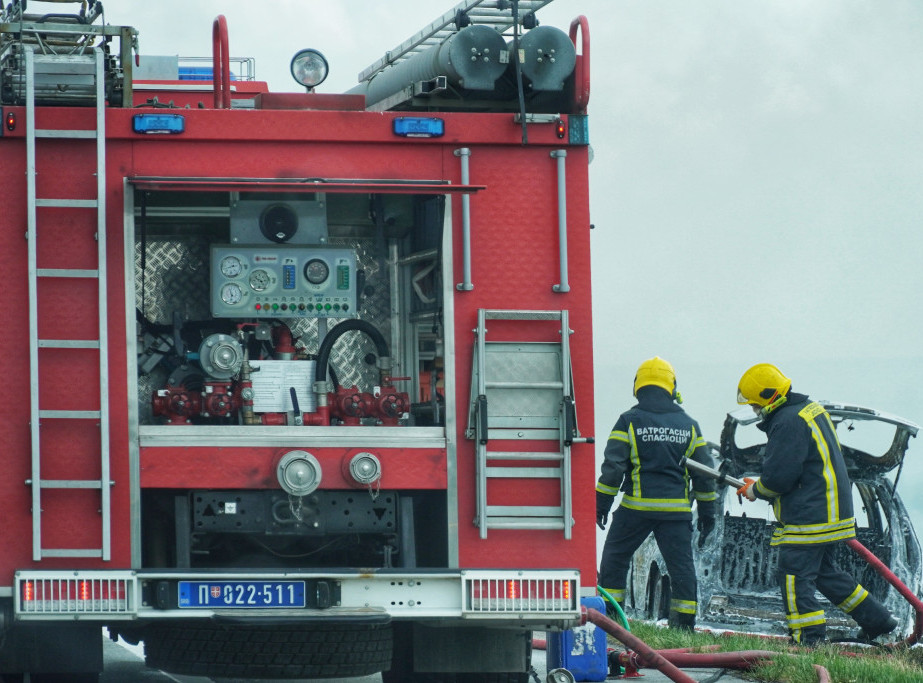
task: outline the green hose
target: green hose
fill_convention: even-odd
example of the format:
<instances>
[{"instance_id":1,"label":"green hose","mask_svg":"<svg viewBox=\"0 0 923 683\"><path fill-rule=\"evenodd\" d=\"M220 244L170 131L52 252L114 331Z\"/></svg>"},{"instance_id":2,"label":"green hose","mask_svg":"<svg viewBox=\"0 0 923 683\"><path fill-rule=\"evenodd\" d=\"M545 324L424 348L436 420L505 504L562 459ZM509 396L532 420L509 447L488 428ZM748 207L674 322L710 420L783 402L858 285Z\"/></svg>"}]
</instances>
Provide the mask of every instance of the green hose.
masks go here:
<instances>
[{"instance_id":1,"label":"green hose","mask_svg":"<svg viewBox=\"0 0 923 683\"><path fill-rule=\"evenodd\" d=\"M621 607L618 603L606 590L599 586L597 586L597 591L605 601L609 603L615 610L621 624L626 630L631 631L625 614Z\"/></svg>"}]
</instances>

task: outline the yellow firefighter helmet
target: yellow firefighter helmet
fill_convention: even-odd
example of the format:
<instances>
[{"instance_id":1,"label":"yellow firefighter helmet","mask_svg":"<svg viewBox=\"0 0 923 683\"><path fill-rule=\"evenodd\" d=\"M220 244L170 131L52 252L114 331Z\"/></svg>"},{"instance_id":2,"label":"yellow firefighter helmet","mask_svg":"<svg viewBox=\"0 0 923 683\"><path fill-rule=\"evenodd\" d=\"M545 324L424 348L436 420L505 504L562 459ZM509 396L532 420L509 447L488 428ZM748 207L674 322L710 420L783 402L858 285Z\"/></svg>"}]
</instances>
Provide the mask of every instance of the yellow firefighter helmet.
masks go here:
<instances>
[{"instance_id":1,"label":"yellow firefighter helmet","mask_svg":"<svg viewBox=\"0 0 923 683\"><path fill-rule=\"evenodd\" d=\"M675 372L671 364L662 358L656 356L642 362L637 371L634 382L633 394L636 395L640 387L651 385L663 388L672 396L676 397L676 383Z\"/></svg>"},{"instance_id":2,"label":"yellow firefighter helmet","mask_svg":"<svg viewBox=\"0 0 923 683\"><path fill-rule=\"evenodd\" d=\"M784 375L776 366L766 363L761 363L753 366L744 373L739 382L737 400L738 404L748 404L766 407L787 394L791 386L791 380Z\"/></svg>"}]
</instances>

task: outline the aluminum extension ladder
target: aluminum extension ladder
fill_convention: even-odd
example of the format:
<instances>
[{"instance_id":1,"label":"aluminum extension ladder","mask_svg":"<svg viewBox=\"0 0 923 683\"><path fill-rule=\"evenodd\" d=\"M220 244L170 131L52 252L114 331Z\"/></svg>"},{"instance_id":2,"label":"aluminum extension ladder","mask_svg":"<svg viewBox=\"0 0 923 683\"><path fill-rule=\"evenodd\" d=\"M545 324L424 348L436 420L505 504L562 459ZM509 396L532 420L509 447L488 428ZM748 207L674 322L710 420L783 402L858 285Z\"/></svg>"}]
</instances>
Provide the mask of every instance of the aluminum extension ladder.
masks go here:
<instances>
[{"instance_id":1,"label":"aluminum extension ladder","mask_svg":"<svg viewBox=\"0 0 923 683\"><path fill-rule=\"evenodd\" d=\"M476 444L477 524L481 538L486 538L488 529L543 529L562 530L566 539L572 538L572 510L571 443L579 441L574 407L569 340L568 311L479 310L473 364L470 407L467 434ZM560 493L560 505L493 505L488 500L488 481L495 478L510 479L558 479ZM487 341L487 321L549 321L560 320L560 337L558 341L532 342ZM554 451L489 450L488 446L498 442L551 441L557 445Z\"/></svg>"},{"instance_id":2,"label":"aluminum extension ladder","mask_svg":"<svg viewBox=\"0 0 923 683\"><path fill-rule=\"evenodd\" d=\"M32 46L24 45L26 117L28 279L31 404L31 481L33 526L33 559L64 557L88 557L111 560L111 500L108 389L108 338L106 290L105 115L105 93L104 54L99 46L83 56L34 53ZM95 279L98 296L98 336L94 339L52 339L39 337L39 316L51 319L53 311L39 311L39 288L51 278ZM99 479L47 479L43 470L41 426L51 420L95 421L99 431ZM52 502L42 494L52 489L84 490L100 497L101 531L99 548L47 548L42 543L43 505ZM95 164L90 161L86 169L95 174L95 196L82 198L37 197L38 149L44 141L73 140L95 147ZM99 382L99 406L91 410L47 410L40 405L40 394L49 381L40 374L40 361L58 354L56 368L74 366L67 356L80 349L93 349L98 364ZM36 129L36 82L54 78L54 74L66 74L67 78L95 83L95 129L75 130ZM39 244L43 226L52 226L55 212L46 209L60 209L95 212L95 234L73 234L73 240L96 240L97 267L93 269L47 268L38 264ZM76 453L77 458L88 454Z\"/></svg>"},{"instance_id":3,"label":"aluminum extension ladder","mask_svg":"<svg viewBox=\"0 0 923 683\"><path fill-rule=\"evenodd\" d=\"M407 59L436 45L440 45L458 30L457 21L462 14L473 24L485 24L493 27L502 34L513 26L512 9L511 0L464 0L457 5L430 23L411 37L388 52L378 60L361 71L358 77L359 83L368 80L383 69ZM522 17L549 4L553 0L519 0L518 15Z\"/></svg>"}]
</instances>

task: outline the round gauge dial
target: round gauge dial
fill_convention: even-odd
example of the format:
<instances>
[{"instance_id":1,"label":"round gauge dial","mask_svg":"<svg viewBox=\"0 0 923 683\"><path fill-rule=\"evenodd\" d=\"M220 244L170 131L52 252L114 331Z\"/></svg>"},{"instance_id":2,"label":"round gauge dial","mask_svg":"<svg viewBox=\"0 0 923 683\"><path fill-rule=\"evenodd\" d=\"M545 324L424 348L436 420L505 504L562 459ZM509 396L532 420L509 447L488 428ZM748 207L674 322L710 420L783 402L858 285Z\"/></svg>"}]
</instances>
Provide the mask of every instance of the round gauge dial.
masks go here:
<instances>
[{"instance_id":1,"label":"round gauge dial","mask_svg":"<svg viewBox=\"0 0 923 683\"><path fill-rule=\"evenodd\" d=\"M221 298L224 303L231 305L237 304L241 301L243 294L240 286L234 283L225 284L221 291Z\"/></svg>"},{"instance_id":2,"label":"round gauge dial","mask_svg":"<svg viewBox=\"0 0 923 683\"><path fill-rule=\"evenodd\" d=\"M264 269L257 269L252 272L249 278L249 283L251 288L256 291L264 291L270 286L271 282L270 275Z\"/></svg>"},{"instance_id":3,"label":"round gauge dial","mask_svg":"<svg viewBox=\"0 0 923 683\"><path fill-rule=\"evenodd\" d=\"M225 256L220 263L220 270L223 275L230 278L237 277L242 271L242 265L240 259L235 256Z\"/></svg>"},{"instance_id":4,"label":"round gauge dial","mask_svg":"<svg viewBox=\"0 0 923 683\"><path fill-rule=\"evenodd\" d=\"M325 261L316 258L308 261L304 267L304 277L312 284L318 285L326 281L330 274L329 267Z\"/></svg>"}]
</instances>

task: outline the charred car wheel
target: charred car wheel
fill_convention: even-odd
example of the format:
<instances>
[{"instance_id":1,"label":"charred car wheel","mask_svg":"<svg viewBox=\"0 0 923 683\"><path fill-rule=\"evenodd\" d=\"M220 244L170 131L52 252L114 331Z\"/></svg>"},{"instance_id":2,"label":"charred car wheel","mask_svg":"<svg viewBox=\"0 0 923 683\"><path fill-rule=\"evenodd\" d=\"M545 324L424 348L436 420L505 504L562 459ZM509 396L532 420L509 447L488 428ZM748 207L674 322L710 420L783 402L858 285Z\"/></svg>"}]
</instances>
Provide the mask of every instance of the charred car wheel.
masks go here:
<instances>
[{"instance_id":1,"label":"charred car wheel","mask_svg":"<svg viewBox=\"0 0 923 683\"><path fill-rule=\"evenodd\" d=\"M227 626L211 624L176 625L158 624L148 629L143 637L147 665L178 674L217 677L303 678L346 677L372 675L390 666L392 647L392 629L390 624L365 625L361 627L340 625L247 626L243 625Z\"/></svg>"}]
</instances>

